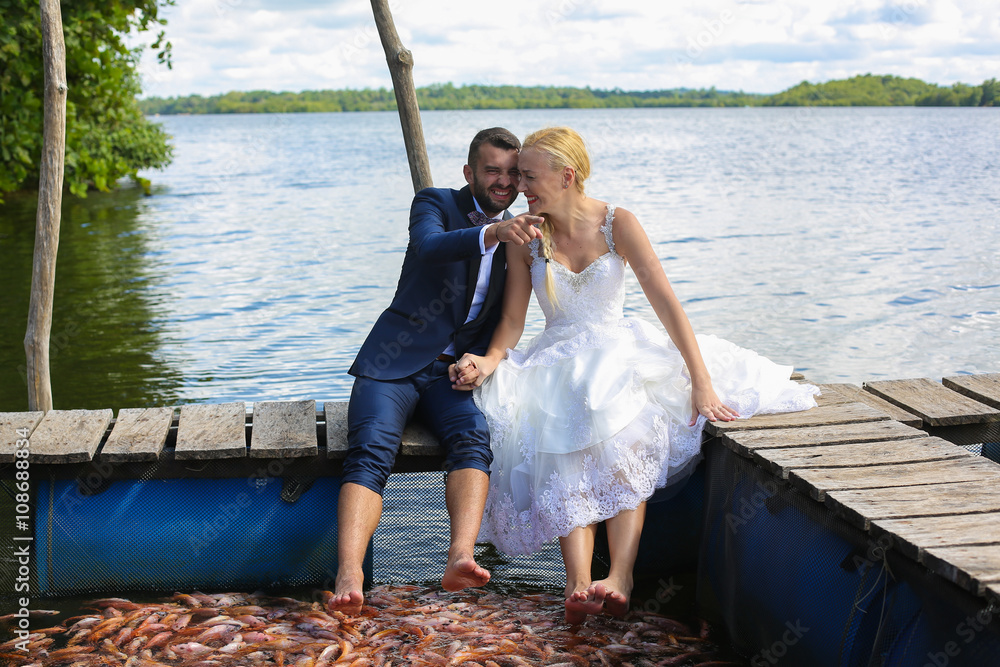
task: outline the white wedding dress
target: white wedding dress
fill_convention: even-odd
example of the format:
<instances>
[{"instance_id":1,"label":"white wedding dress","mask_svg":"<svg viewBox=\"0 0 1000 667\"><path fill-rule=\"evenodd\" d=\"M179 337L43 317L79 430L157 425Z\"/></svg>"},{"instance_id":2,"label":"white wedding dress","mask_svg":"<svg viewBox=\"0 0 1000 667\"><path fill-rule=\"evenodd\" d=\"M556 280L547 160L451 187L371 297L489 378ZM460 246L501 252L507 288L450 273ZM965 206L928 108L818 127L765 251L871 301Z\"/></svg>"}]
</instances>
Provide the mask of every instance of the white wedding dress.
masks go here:
<instances>
[{"instance_id":1,"label":"white wedding dress","mask_svg":"<svg viewBox=\"0 0 1000 667\"><path fill-rule=\"evenodd\" d=\"M614 207L610 205L602 228L610 250L578 274L552 260L558 308L549 302L545 288L546 260L539 255L538 240L531 242L531 281L546 321L544 331L503 360L475 394L475 401L487 418L494 453L487 504L479 537L511 555L533 553L552 538L567 535L575 528L605 520L648 499L656 489L684 480L699 460L704 417L691 428L691 384L681 354L661 328L640 319L623 317L625 263L615 251L612 230ZM814 407L818 388L788 380L792 370L719 338L700 335L696 338L720 399L744 417L762 413L796 411Z\"/></svg>"}]
</instances>

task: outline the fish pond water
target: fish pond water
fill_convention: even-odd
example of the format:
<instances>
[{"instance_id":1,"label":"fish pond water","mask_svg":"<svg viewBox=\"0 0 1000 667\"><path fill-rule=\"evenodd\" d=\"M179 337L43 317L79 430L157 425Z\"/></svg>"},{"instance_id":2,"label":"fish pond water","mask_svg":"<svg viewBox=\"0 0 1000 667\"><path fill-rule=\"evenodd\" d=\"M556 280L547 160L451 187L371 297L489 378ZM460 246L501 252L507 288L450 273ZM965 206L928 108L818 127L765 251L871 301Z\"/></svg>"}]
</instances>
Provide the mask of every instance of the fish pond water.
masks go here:
<instances>
[{"instance_id":1,"label":"fish pond water","mask_svg":"<svg viewBox=\"0 0 1000 667\"><path fill-rule=\"evenodd\" d=\"M757 108L467 111L422 114L435 185L460 187L469 139L479 128L502 124L520 135L547 125L566 124L578 129L589 143L594 163L588 193L634 212L645 227L697 332L713 333L797 368L819 383L997 371L1000 350L1000 109L860 108ZM146 198L135 188L65 200L58 262L52 342L54 405L61 408L115 408L178 403L302 399L345 400L352 382L346 371L371 325L394 291L407 238L407 216L412 191L398 119L394 113L183 116L157 118L173 137L176 159L165 171L148 173L154 194ZM32 259L35 195L9 196L0 211L0 411L27 407L23 346ZM635 279L630 280L627 314L654 319ZM533 305L525 337L541 330L541 314ZM526 209L520 197L511 210Z\"/></svg>"}]
</instances>

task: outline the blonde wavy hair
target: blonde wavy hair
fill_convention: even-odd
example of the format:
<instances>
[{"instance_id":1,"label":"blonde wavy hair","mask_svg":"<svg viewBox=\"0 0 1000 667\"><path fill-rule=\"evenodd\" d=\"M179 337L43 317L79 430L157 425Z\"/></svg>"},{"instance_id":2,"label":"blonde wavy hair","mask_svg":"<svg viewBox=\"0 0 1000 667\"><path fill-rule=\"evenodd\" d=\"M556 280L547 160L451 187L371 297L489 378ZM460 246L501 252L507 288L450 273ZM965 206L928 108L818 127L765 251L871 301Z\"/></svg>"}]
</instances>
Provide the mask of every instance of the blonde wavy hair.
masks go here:
<instances>
[{"instance_id":1,"label":"blonde wavy hair","mask_svg":"<svg viewBox=\"0 0 1000 667\"><path fill-rule=\"evenodd\" d=\"M546 155L549 166L555 172L561 172L567 165L575 171L574 185L580 194L585 194L585 182L590 174L590 161L584 140L577 132L567 127L548 127L529 134L522 143L522 151L532 148ZM543 215L544 221L538 226L543 235L541 240L542 254L546 261L546 273L545 284L547 297L554 307L558 307L558 300L555 292L550 259L553 257L552 240L552 225L547 215Z\"/></svg>"}]
</instances>

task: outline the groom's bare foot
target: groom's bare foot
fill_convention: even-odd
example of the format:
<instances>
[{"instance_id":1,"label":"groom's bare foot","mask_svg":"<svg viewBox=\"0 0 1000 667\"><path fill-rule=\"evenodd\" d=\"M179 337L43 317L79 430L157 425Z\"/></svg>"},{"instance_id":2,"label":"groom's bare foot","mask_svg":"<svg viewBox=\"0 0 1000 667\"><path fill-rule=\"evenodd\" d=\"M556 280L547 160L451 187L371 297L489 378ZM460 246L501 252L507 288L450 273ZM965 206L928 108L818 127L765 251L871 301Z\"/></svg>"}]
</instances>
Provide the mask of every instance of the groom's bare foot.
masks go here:
<instances>
[{"instance_id":1,"label":"groom's bare foot","mask_svg":"<svg viewBox=\"0 0 1000 667\"><path fill-rule=\"evenodd\" d=\"M442 580L442 587L448 591L457 591L466 588L484 586L490 579L490 572L478 565L472 557L460 557L447 564Z\"/></svg>"},{"instance_id":2,"label":"groom's bare foot","mask_svg":"<svg viewBox=\"0 0 1000 667\"><path fill-rule=\"evenodd\" d=\"M347 615L356 615L360 613L364 600L362 590L363 576L338 575L335 590L330 596L323 596L329 611L339 611Z\"/></svg>"},{"instance_id":3,"label":"groom's bare foot","mask_svg":"<svg viewBox=\"0 0 1000 667\"><path fill-rule=\"evenodd\" d=\"M602 583L592 583L587 589L574 592L565 599L565 619L568 624L577 625L583 622L589 614L600 614L606 602L607 590Z\"/></svg>"},{"instance_id":4,"label":"groom's bare foot","mask_svg":"<svg viewBox=\"0 0 1000 667\"><path fill-rule=\"evenodd\" d=\"M610 615L618 618L622 618L628 613L630 604L629 595L631 591L629 585L628 593L622 592L626 587L622 586L618 583L610 580L604 580L600 582L595 582L595 585L603 585L606 590L606 594L604 602L604 610Z\"/></svg>"}]
</instances>

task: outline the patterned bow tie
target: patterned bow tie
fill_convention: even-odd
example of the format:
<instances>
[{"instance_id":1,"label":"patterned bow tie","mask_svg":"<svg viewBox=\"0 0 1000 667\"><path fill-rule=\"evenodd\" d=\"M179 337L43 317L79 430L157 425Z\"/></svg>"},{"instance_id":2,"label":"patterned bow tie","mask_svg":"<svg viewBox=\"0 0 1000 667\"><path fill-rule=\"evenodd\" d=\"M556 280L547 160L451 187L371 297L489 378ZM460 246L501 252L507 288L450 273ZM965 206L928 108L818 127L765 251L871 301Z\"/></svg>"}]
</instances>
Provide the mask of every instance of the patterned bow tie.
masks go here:
<instances>
[{"instance_id":1,"label":"patterned bow tie","mask_svg":"<svg viewBox=\"0 0 1000 667\"><path fill-rule=\"evenodd\" d=\"M475 226L480 226L494 222L494 220L478 210L474 210L468 214L470 220Z\"/></svg>"}]
</instances>

